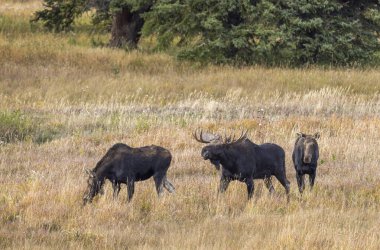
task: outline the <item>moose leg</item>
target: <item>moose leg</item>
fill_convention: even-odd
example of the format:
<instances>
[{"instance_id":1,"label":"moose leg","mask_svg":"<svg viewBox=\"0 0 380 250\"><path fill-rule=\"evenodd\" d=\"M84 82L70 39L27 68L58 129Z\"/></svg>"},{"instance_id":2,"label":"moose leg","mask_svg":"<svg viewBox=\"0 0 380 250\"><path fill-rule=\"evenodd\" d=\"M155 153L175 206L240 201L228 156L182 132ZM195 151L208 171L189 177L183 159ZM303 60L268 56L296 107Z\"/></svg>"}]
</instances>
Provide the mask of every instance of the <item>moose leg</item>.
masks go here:
<instances>
[{"instance_id":1,"label":"moose leg","mask_svg":"<svg viewBox=\"0 0 380 250\"><path fill-rule=\"evenodd\" d=\"M166 175L165 175L163 184L165 189L170 193L173 193L175 191L175 187L168 181Z\"/></svg>"},{"instance_id":2,"label":"moose leg","mask_svg":"<svg viewBox=\"0 0 380 250\"><path fill-rule=\"evenodd\" d=\"M134 192L134 179L128 179L127 181L128 197L128 202L130 202L133 196Z\"/></svg>"},{"instance_id":3,"label":"moose leg","mask_svg":"<svg viewBox=\"0 0 380 250\"><path fill-rule=\"evenodd\" d=\"M304 175L299 173L296 174L296 175L298 187L299 187L299 191L302 195L305 186L304 181Z\"/></svg>"},{"instance_id":4,"label":"moose leg","mask_svg":"<svg viewBox=\"0 0 380 250\"><path fill-rule=\"evenodd\" d=\"M254 191L254 185L253 180L252 178L248 178L245 182L247 186L248 195L248 199L251 199L253 195Z\"/></svg>"},{"instance_id":5,"label":"moose leg","mask_svg":"<svg viewBox=\"0 0 380 250\"><path fill-rule=\"evenodd\" d=\"M282 176L276 176L276 177L281 184L285 189L287 197L287 202L291 201L290 200L290 183L283 174Z\"/></svg>"},{"instance_id":6,"label":"moose leg","mask_svg":"<svg viewBox=\"0 0 380 250\"><path fill-rule=\"evenodd\" d=\"M120 183L118 183L115 179L112 183L113 189L113 198L116 199L117 199L119 193L121 188Z\"/></svg>"},{"instance_id":7,"label":"moose leg","mask_svg":"<svg viewBox=\"0 0 380 250\"><path fill-rule=\"evenodd\" d=\"M230 178L223 175L222 174L220 181L219 189L218 192L220 193L224 193L228 187L229 184L231 180Z\"/></svg>"},{"instance_id":8,"label":"moose leg","mask_svg":"<svg viewBox=\"0 0 380 250\"><path fill-rule=\"evenodd\" d=\"M156 174L155 174L153 178L154 178L154 182L155 182L156 189L158 196L162 196L161 195L163 191L163 184L165 175L164 175L160 173Z\"/></svg>"},{"instance_id":9,"label":"moose leg","mask_svg":"<svg viewBox=\"0 0 380 250\"><path fill-rule=\"evenodd\" d=\"M310 174L309 175L309 180L310 186L310 190L314 189L313 188L316 175L316 171L314 171Z\"/></svg>"},{"instance_id":10,"label":"moose leg","mask_svg":"<svg viewBox=\"0 0 380 250\"><path fill-rule=\"evenodd\" d=\"M273 194L275 190L274 189L273 185L271 181L271 177L265 177L264 180L264 182L270 193L271 194Z\"/></svg>"}]
</instances>

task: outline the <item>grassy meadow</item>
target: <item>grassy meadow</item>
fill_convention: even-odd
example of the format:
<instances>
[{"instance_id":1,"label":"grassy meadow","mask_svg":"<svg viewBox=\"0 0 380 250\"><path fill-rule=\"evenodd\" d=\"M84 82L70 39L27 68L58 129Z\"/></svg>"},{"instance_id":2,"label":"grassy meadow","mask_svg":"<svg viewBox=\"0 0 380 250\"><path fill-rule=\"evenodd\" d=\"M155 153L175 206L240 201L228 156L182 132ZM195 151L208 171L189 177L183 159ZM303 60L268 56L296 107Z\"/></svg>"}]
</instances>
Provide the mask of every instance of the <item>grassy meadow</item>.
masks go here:
<instances>
[{"instance_id":1,"label":"grassy meadow","mask_svg":"<svg viewBox=\"0 0 380 250\"><path fill-rule=\"evenodd\" d=\"M379 166L380 116L380 69L275 69L259 67L235 68L224 66L203 66L177 61L167 55L147 53L144 46L150 42L145 40L139 51L129 52L97 46L107 41L107 35L92 35L84 16L78 23L74 32L63 34L46 33L39 25L30 25L29 20L33 12L43 5L39 0L0 0L0 249L89 249L108 248L153 249L380 249L380 170ZM277 194L271 197L261 180L255 181L255 192L253 200L248 202L244 183L232 182L225 195L217 196L219 176L212 165L201 158L200 153L202 146L191 137L196 128L221 132L239 132L244 128L249 129L249 138L256 143L273 142L282 146L286 152L287 176L291 183L291 201L287 204L284 190L277 180L273 180ZM115 142L123 142L135 147L154 144L168 148L172 152L173 160L167 176L176 188L176 193L157 198L153 180L137 183L133 202L126 203L126 185L122 186L119 199L114 202L110 183L105 184L105 195L97 197L91 205L81 207L87 178L83 168L92 168ZM311 193L307 188L303 198L299 196L291 155L296 135L300 131L307 133L320 132L320 156L315 188Z\"/></svg>"}]
</instances>

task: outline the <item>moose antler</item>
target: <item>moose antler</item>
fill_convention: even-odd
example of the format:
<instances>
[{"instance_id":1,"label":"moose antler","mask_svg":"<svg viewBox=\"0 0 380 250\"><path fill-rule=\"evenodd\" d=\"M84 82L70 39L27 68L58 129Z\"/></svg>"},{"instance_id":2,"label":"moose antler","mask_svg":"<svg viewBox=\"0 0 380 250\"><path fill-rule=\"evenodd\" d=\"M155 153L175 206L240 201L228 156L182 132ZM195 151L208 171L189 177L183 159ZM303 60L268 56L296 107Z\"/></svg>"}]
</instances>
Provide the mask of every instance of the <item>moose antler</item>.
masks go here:
<instances>
[{"instance_id":1,"label":"moose antler","mask_svg":"<svg viewBox=\"0 0 380 250\"><path fill-rule=\"evenodd\" d=\"M230 143L231 141L231 135L229 136L226 135L226 131L224 129L224 141L223 139L224 143Z\"/></svg>"},{"instance_id":2,"label":"moose antler","mask_svg":"<svg viewBox=\"0 0 380 250\"><path fill-rule=\"evenodd\" d=\"M92 178L96 177L95 176L95 174L93 170L87 168L85 169L84 170L86 174L87 174Z\"/></svg>"},{"instance_id":3,"label":"moose antler","mask_svg":"<svg viewBox=\"0 0 380 250\"><path fill-rule=\"evenodd\" d=\"M232 136L232 140L231 137L231 135L227 137L228 136L225 136L224 141L225 145L226 144L238 143L243 141L248 138L247 137L248 130L243 130L239 138L235 140L235 135Z\"/></svg>"},{"instance_id":4,"label":"moose antler","mask_svg":"<svg viewBox=\"0 0 380 250\"><path fill-rule=\"evenodd\" d=\"M194 131L193 136L198 142L205 143L217 142L221 142L221 136L201 131L203 130L197 130ZM199 131L199 133L197 132Z\"/></svg>"}]
</instances>

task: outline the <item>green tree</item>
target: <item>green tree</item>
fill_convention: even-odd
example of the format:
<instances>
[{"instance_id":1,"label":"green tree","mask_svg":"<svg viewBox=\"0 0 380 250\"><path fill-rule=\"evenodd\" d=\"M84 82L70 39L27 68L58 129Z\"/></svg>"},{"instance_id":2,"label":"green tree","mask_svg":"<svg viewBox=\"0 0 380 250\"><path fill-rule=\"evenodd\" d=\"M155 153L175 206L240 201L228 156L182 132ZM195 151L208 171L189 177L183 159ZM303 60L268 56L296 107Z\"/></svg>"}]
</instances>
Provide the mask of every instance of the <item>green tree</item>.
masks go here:
<instances>
[{"instance_id":1,"label":"green tree","mask_svg":"<svg viewBox=\"0 0 380 250\"><path fill-rule=\"evenodd\" d=\"M66 31L70 29L73 22L75 18L82 14L83 12L87 10L87 0L44 0L43 7L44 5L44 9L36 12L34 18L31 20L35 22L42 21L45 27L50 30L56 32Z\"/></svg>"},{"instance_id":2,"label":"green tree","mask_svg":"<svg viewBox=\"0 0 380 250\"><path fill-rule=\"evenodd\" d=\"M372 58L375 52L379 50L379 37L376 33L380 28L379 23L374 22L373 18L369 16L369 12L379 15L379 1L333 1L317 0L313 1L305 0L299 0L297 1L282 1L280 6L281 16L278 20L278 27L285 36L284 38L288 43L287 47L291 51L291 55L290 59L292 64L321 64L348 65L356 63L364 63Z\"/></svg>"},{"instance_id":3,"label":"green tree","mask_svg":"<svg viewBox=\"0 0 380 250\"><path fill-rule=\"evenodd\" d=\"M249 65L253 64L270 65L289 65L293 66L313 64L332 65L350 65L370 63L379 51L380 11L380 0L234 0L73 0L44 0L46 9L36 12L35 19L43 21L45 26L51 30L60 31L69 29L75 18L91 8L95 8L94 23L106 23L111 33L110 45L117 47L127 45L136 47L142 35L157 37L157 50L172 49L179 58L222 64Z\"/></svg>"},{"instance_id":4,"label":"green tree","mask_svg":"<svg viewBox=\"0 0 380 250\"><path fill-rule=\"evenodd\" d=\"M146 22L143 30L145 35L155 35L158 39L158 48L163 49L175 45L178 49L178 57L183 58L216 63L286 65L324 64L343 65L358 64L370 61L379 49L379 11L380 1L376 0L368 1L286 0L161 0L154 5L153 10L145 14Z\"/></svg>"},{"instance_id":5,"label":"green tree","mask_svg":"<svg viewBox=\"0 0 380 250\"><path fill-rule=\"evenodd\" d=\"M278 46L279 36L276 29L273 25L277 10L274 4L267 1L257 1L257 2L246 0L241 1L229 0L179 0L162 0L157 3L151 12L145 15L147 21L143 30L146 35L155 34L158 39L158 48L162 49L175 45L180 48L178 56L182 58L213 62L218 63L233 63L238 61L244 63L257 62L263 60L264 57Z\"/></svg>"}]
</instances>

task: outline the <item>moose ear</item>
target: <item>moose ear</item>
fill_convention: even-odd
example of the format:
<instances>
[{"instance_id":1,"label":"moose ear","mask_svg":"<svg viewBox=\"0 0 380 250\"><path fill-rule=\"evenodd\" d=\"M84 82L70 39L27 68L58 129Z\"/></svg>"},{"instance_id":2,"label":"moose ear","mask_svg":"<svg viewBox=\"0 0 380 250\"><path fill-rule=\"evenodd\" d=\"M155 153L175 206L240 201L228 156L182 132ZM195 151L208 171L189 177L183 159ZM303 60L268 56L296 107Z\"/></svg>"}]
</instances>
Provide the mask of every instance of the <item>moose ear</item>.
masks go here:
<instances>
[{"instance_id":1,"label":"moose ear","mask_svg":"<svg viewBox=\"0 0 380 250\"><path fill-rule=\"evenodd\" d=\"M315 139L319 139L320 137L320 133L318 132L313 135L313 136Z\"/></svg>"},{"instance_id":2,"label":"moose ear","mask_svg":"<svg viewBox=\"0 0 380 250\"><path fill-rule=\"evenodd\" d=\"M305 134L301 133L302 132L297 132L297 137L302 138L300 137L305 137Z\"/></svg>"}]
</instances>

